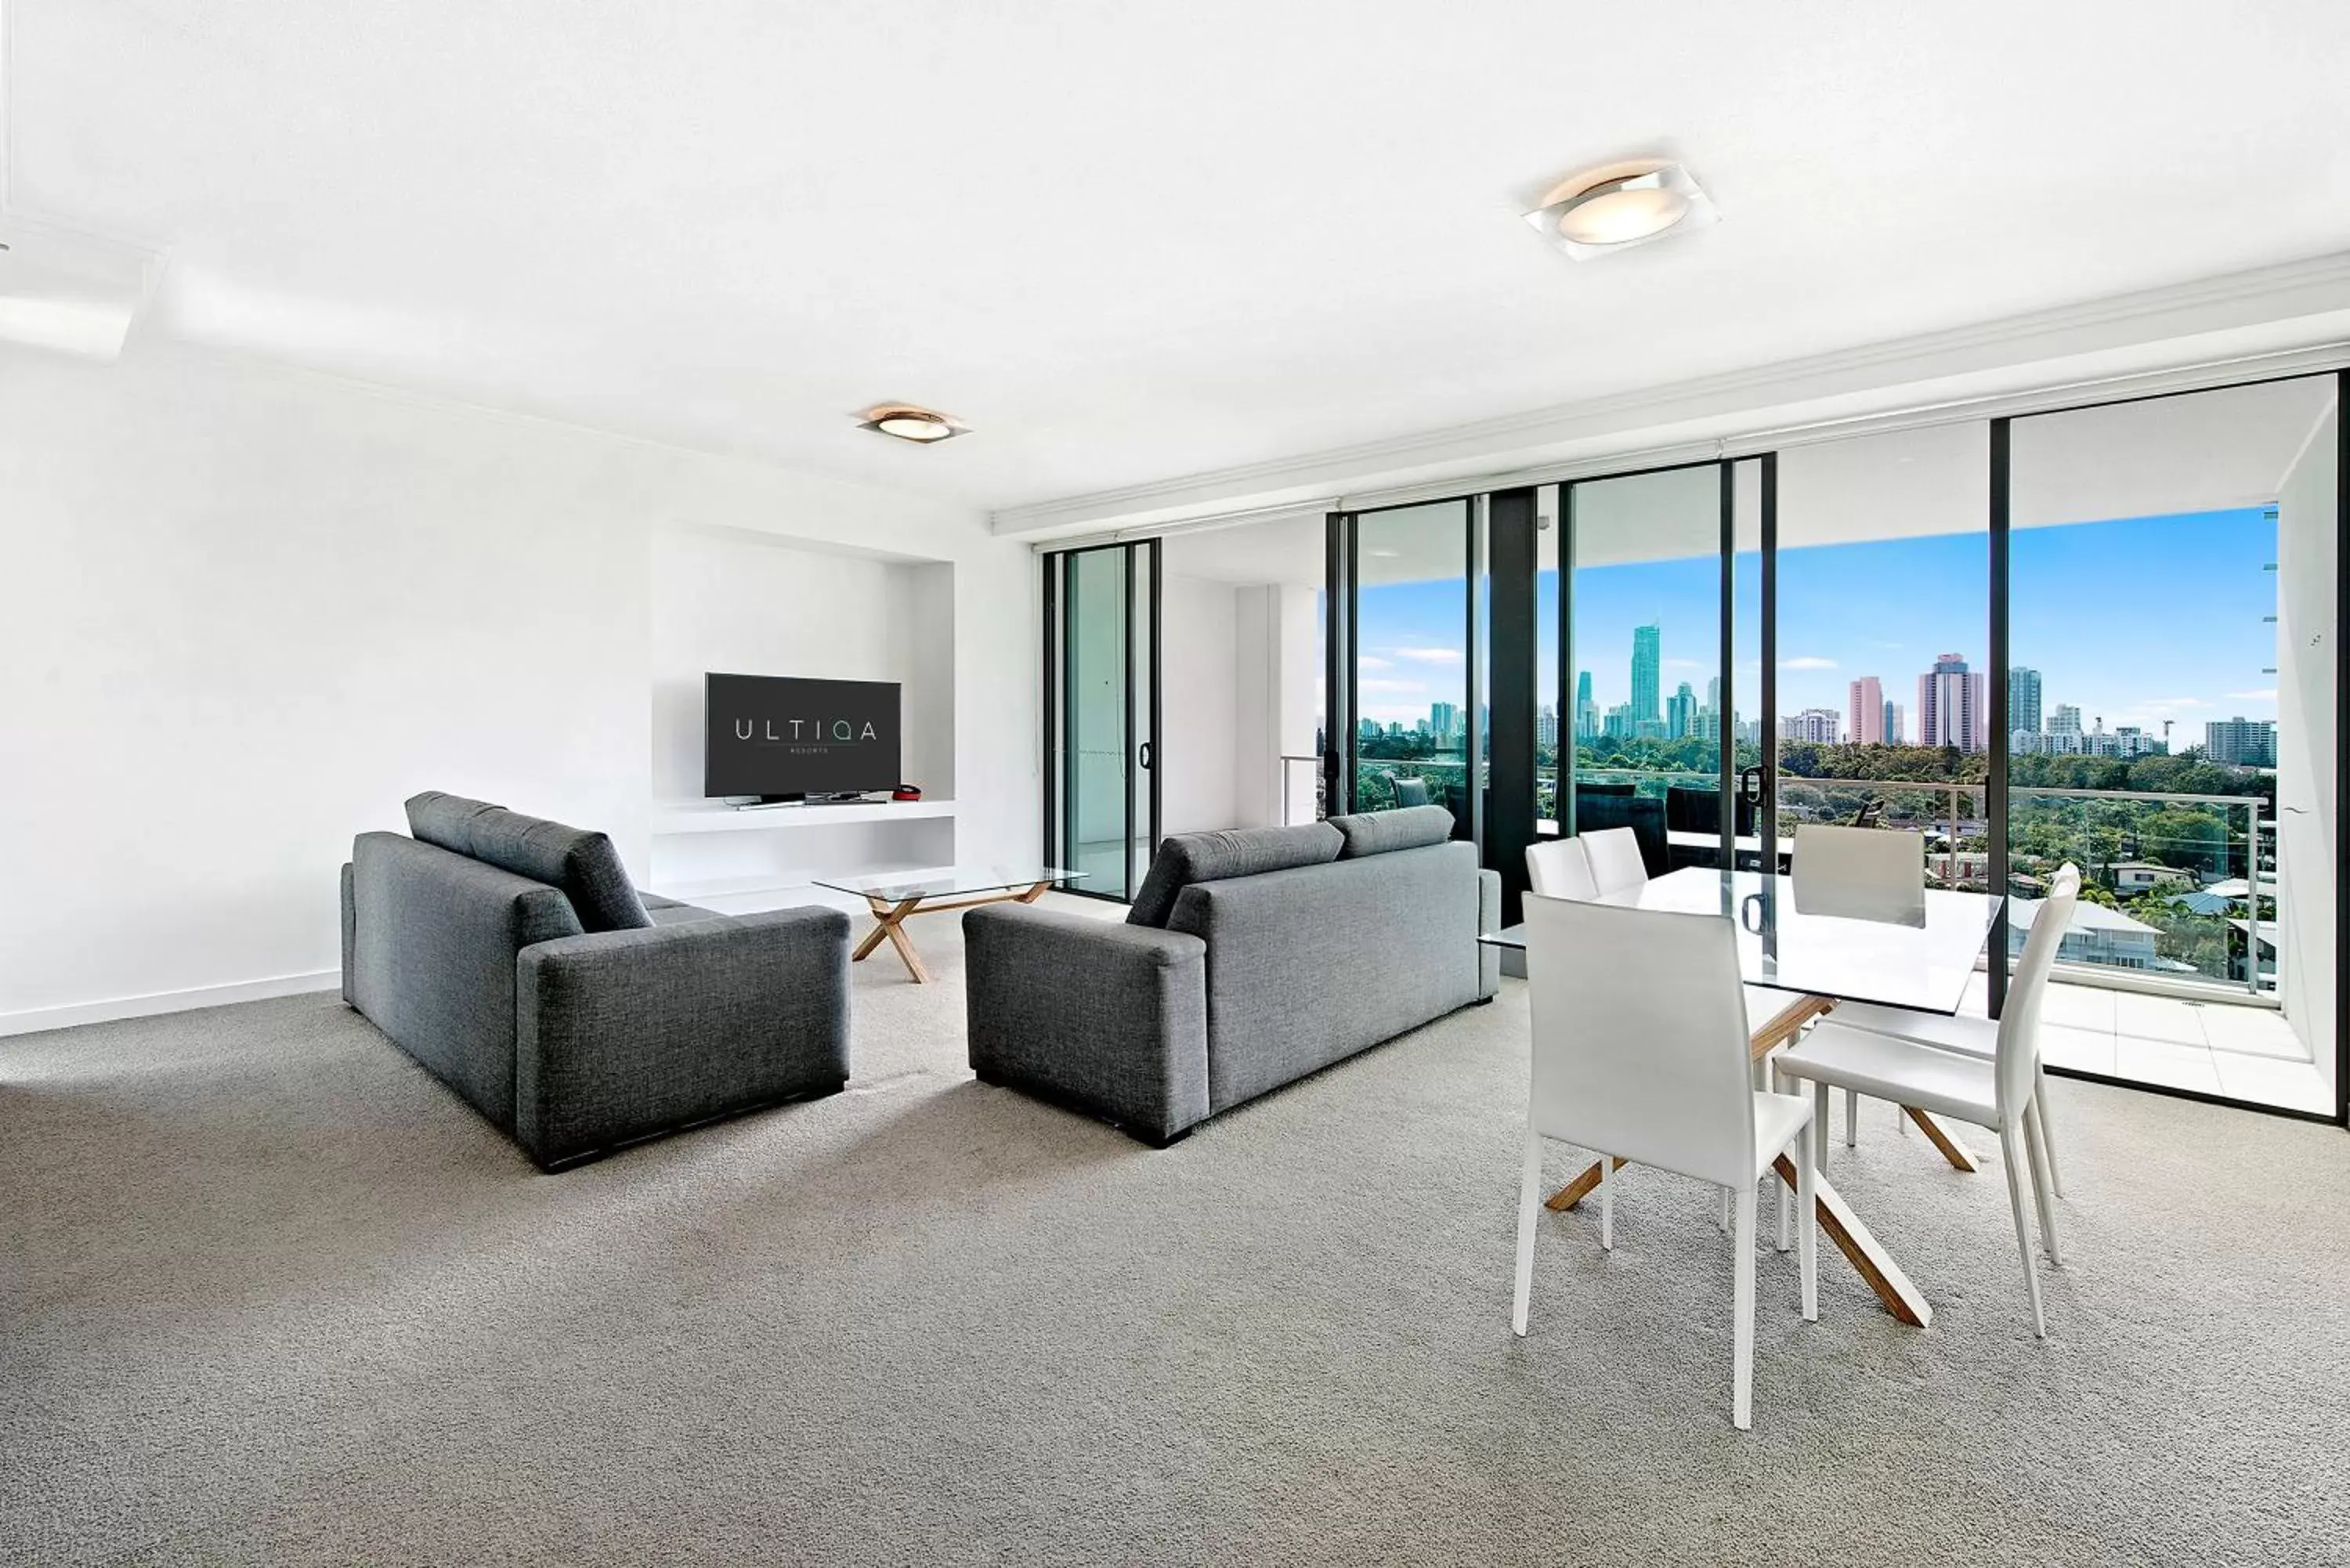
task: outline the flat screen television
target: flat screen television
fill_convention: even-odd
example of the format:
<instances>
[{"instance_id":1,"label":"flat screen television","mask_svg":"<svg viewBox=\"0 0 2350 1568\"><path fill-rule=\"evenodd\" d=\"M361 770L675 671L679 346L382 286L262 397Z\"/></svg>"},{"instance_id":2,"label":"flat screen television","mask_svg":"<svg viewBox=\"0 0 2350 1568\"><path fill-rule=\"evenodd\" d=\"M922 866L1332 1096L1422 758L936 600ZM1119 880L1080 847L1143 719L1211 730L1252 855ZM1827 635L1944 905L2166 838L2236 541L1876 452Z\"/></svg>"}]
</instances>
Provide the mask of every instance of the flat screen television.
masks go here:
<instances>
[{"instance_id":1,"label":"flat screen television","mask_svg":"<svg viewBox=\"0 0 2350 1568\"><path fill-rule=\"evenodd\" d=\"M709 673L705 677L705 795L781 799L891 790L900 782L900 689L898 683Z\"/></svg>"}]
</instances>

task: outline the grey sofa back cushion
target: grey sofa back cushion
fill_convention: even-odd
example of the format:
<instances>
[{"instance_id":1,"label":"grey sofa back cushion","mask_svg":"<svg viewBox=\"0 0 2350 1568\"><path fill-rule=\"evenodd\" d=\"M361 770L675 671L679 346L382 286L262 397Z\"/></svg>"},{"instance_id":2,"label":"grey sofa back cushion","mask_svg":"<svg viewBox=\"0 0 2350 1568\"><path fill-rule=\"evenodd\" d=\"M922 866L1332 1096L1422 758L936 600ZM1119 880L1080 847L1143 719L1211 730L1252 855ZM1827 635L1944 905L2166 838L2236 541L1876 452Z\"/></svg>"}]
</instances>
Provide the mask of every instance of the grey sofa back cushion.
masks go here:
<instances>
[{"instance_id":1,"label":"grey sofa back cushion","mask_svg":"<svg viewBox=\"0 0 2350 1568\"><path fill-rule=\"evenodd\" d=\"M1211 1109L1221 1111L1468 1004L1483 993L1482 951L1477 940L1483 913L1483 885L1474 845L1452 842L1347 860L1313 868L1198 885L1183 890L1169 929L1200 936L1207 944L1209 1082Z\"/></svg>"},{"instance_id":2,"label":"grey sofa back cushion","mask_svg":"<svg viewBox=\"0 0 2350 1568\"><path fill-rule=\"evenodd\" d=\"M1345 843L1337 831L1326 822L1279 827L1226 830L1173 836L1161 842L1149 870L1130 906L1128 923L1165 929L1182 889L1198 883L1324 864L1337 858Z\"/></svg>"},{"instance_id":3,"label":"grey sofa back cushion","mask_svg":"<svg viewBox=\"0 0 2350 1568\"><path fill-rule=\"evenodd\" d=\"M353 1005L417 1061L459 1093L501 1129L513 1130L515 1109L517 954L526 946L581 932L573 907L560 891L541 882L395 834L373 832L356 839L352 862L349 995Z\"/></svg>"},{"instance_id":4,"label":"grey sofa back cushion","mask_svg":"<svg viewBox=\"0 0 2350 1568\"><path fill-rule=\"evenodd\" d=\"M1436 805L1421 805L1330 818L1328 825L1336 829L1344 840L1338 859L1352 859L1447 842L1454 834L1456 822L1450 809Z\"/></svg>"},{"instance_id":5,"label":"grey sofa back cushion","mask_svg":"<svg viewBox=\"0 0 2350 1568\"><path fill-rule=\"evenodd\" d=\"M428 790L405 803L411 833L420 840L559 888L569 898L587 931L647 929L654 924L608 836L440 792Z\"/></svg>"}]
</instances>

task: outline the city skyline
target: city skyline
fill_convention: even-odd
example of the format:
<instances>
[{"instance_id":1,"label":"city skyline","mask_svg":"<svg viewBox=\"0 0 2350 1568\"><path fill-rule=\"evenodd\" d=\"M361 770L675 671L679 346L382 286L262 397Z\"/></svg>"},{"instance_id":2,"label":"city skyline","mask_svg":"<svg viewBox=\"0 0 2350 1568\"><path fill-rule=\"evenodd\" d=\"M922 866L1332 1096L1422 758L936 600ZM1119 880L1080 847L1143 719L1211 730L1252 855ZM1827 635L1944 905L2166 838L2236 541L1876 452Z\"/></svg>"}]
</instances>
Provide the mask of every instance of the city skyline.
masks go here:
<instances>
[{"instance_id":1,"label":"city skyline","mask_svg":"<svg viewBox=\"0 0 2350 1568\"><path fill-rule=\"evenodd\" d=\"M2044 713L2062 704L2079 709L2083 731L2135 727L2159 736L2164 720L2174 720L2173 746L2199 743L2206 722L2274 719L2275 629L2262 619L2275 613L2275 524L2262 507L2017 530L2010 544L2014 666L2037 672ZM1920 722L1908 700L1938 655L1955 651L1978 674L1986 673L1986 536L1965 535L1788 549L1780 554L1779 709L1783 716L1818 707L1848 713L1850 681L1873 676L1901 708L1914 742ZM1700 692L1718 674L1719 560L1698 556L1580 570L1575 576L1578 663L1594 677L1590 699L1598 714L1631 702L1635 628L1657 627L1659 697L1687 680ZM1358 688L1363 716L1413 725L1434 701L1465 699L1461 629L1467 597L1459 580L1365 588ZM1740 558L1738 652L1731 705L1751 722L1759 713L1759 594L1751 556ZM1538 578L1538 704L1552 705L1567 727L1578 702L1561 703L1556 685L1557 575Z\"/></svg>"}]
</instances>

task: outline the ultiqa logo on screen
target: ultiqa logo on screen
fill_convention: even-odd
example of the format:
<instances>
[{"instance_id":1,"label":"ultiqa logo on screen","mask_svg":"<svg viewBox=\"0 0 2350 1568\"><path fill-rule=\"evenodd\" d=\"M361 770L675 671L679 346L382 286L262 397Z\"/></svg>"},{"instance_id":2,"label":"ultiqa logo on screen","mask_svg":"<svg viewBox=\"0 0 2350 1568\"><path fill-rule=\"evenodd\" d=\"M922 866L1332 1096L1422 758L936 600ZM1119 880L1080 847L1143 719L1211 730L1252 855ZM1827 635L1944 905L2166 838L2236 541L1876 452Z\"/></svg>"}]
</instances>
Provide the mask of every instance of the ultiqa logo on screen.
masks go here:
<instances>
[{"instance_id":1,"label":"ultiqa logo on screen","mask_svg":"<svg viewBox=\"0 0 2350 1568\"><path fill-rule=\"evenodd\" d=\"M855 722L847 720L827 721L793 719L781 722L791 731L788 735L777 733L777 721L737 720L733 723L736 740L802 744L819 742L868 741L879 739L876 726L868 720L860 726Z\"/></svg>"}]
</instances>

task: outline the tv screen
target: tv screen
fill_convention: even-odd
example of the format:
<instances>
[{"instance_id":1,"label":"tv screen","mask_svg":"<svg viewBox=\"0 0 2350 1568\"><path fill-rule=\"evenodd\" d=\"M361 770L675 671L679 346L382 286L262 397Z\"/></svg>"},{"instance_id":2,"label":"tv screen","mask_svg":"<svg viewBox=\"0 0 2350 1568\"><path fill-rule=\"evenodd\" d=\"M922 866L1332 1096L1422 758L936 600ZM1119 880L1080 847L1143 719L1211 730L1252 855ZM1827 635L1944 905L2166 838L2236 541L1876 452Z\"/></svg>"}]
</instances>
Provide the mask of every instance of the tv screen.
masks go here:
<instances>
[{"instance_id":1,"label":"tv screen","mask_svg":"<svg viewBox=\"0 0 2350 1568\"><path fill-rule=\"evenodd\" d=\"M776 796L889 790L900 781L899 686L893 682L838 680L710 673L705 676L705 795L712 797L746 795Z\"/></svg>"}]
</instances>

